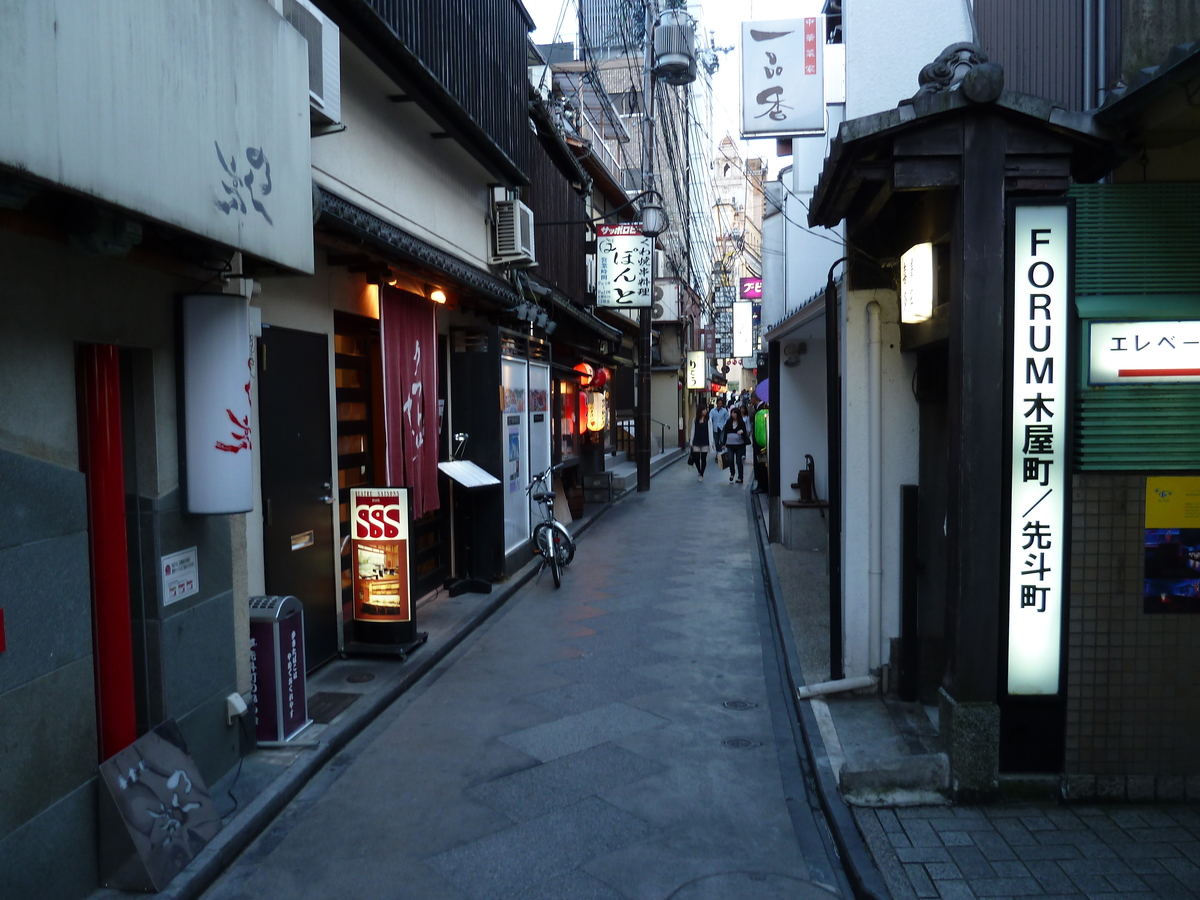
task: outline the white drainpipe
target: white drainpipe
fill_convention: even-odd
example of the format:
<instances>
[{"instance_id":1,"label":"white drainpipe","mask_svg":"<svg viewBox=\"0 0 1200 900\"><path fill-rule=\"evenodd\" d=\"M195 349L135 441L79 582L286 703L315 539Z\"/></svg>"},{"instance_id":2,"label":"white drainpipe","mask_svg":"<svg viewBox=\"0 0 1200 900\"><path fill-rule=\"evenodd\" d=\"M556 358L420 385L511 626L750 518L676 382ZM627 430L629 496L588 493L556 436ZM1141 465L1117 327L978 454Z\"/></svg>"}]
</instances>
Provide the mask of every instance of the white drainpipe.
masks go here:
<instances>
[{"instance_id":1,"label":"white drainpipe","mask_svg":"<svg viewBox=\"0 0 1200 900\"><path fill-rule=\"evenodd\" d=\"M881 664L882 548L882 404L881 309L878 302L872 300L867 306L868 346L868 414L869 540L869 671L876 672Z\"/></svg>"}]
</instances>

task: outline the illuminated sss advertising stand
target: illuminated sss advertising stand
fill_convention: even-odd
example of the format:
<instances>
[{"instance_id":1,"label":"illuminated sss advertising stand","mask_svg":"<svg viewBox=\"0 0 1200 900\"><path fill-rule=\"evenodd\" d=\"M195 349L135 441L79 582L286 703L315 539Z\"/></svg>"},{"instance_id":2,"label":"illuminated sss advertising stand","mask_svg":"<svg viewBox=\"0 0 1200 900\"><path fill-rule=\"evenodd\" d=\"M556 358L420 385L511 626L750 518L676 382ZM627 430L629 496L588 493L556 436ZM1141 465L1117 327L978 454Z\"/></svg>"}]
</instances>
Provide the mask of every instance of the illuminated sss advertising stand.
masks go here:
<instances>
[{"instance_id":1,"label":"illuminated sss advertising stand","mask_svg":"<svg viewBox=\"0 0 1200 900\"><path fill-rule=\"evenodd\" d=\"M360 655L398 655L402 657L427 639L427 633L416 631L411 591L412 579L409 542L412 529L409 489L402 487L351 488L350 533L351 549L353 640L346 643L346 653Z\"/></svg>"}]
</instances>

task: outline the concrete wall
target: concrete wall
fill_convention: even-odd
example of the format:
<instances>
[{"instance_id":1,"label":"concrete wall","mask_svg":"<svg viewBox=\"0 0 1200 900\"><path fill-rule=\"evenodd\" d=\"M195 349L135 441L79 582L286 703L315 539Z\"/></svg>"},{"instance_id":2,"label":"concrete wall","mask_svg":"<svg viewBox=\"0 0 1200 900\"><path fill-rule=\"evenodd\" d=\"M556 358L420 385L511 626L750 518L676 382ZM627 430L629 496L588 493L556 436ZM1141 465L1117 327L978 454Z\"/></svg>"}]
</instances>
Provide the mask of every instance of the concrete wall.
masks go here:
<instances>
[{"instance_id":1,"label":"concrete wall","mask_svg":"<svg viewBox=\"0 0 1200 900\"><path fill-rule=\"evenodd\" d=\"M665 435L665 449L678 447L679 424L681 415L680 397L681 391L679 387L680 375L676 372L653 372L651 378L651 417L653 421L651 430L652 446L657 453L660 449L659 442L660 433ZM661 422L668 426L664 431L660 426Z\"/></svg>"},{"instance_id":2,"label":"concrete wall","mask_svg":"<svg viewBox=\"0 0 1200 900\"><path fill-rule=\"evenodd\" d=\"M785 316L787 286L785 248L785 232L786 222L784 211L787 196L782 183L774 180L766 185L766 206L763 222L763 294L761 306L761 320L764 332ZM790 176L790 169L786 167L780 175Z\"/></svg>"},{"instance_id":3,"label":"concrete wall","mask_svg":"<svg viewBox=\"0 0 1200 900\"><path fill-rule=\"evenodd\" d=\"M490 196L487 186L495 180L454 141L430 137L442 129L412 103L394 103L387 97L405 93L387 79L344 35L341 42L343 132L319 137L312 142L313 179L321 186L442 249L486 269Z\"/></svg>"},{"instance_id":4,"label":"concrete wall","mask_svg":"<svg viewBox=\"0 0 1200 900\"><path fill-rule=\"evenodd\" d=\"M851 119L894 108L901 100L912 96L918 89L918 75L922 67L931 62L951 43L973 40L967 0L929 0L919 6L895 3L891 0L856 0L846 5L843 21L846 50L846 118Z\"/></svg>"},{"instance_id":5,"label":"concrete wall","mask_svg":"<svg viewBox=\"0 0 1200 900\"><path fill-rule=\"evenodd\" d=\"M834 261L845 255L842 239L842 229L807 228L807 213L828 147L828 139L815 137L794 140L793 166L788 183L786 215L785 245L787 290L786 295L787 311L798 309L825 286L829 269ZM841 107L829 109L830 135L834 135L841 119Z\"/></svg>"},{"instance_id":6,"label":"concrete wall","mask_svg":"<svg viewBox=\"0 0 1200 900\"><path fill-rule=\"evenodd\" d=\"M813 455L816 472L816 492L819 499L827 500L829 496L827 436L824 317L820 316L815 322L791 332L780 344L804 341L808 349L797 366L780 366L780 383L778 416L782 428L780 446L780 498L786 500L800 498L799 491L791 487L799 471L805 467L805 454Z\"/></svg>"},{"instance_id":7,"label":"concrete wall","mask_svg":"<svg viewBox=\"0 0 1200 900\"><path fill-rule=\"evenodd\" d=\"M95 806L97 741L94 703L89 570L84 477L80 472L0 449L0 606L5 612L7 651L0 655L0 884L13 896L68 898L82 896L96 886ZM71 847L71 854L60 853L58 847Z\"/></svg>"},{"instance_id":8,"label":"concrete wall","mask_svg":"<svg viewBox=\"0 0 1200 900\"><path fill-rule=\"evenodd\" d=\"M175 355L175 295L199 287L202 280L168 275L118 259L88 256L49 240L7 233L0 235L0 270L10 274L0 285L0 393L6 405L0 447L0 603L5 612L8 649L0 657L0 882L17 896L78 897L96 886L94 773L97 759L85 478L79 471L75 352L76 343L116 344L129 353L128 401L134 411L133 444L138 463L127 478L139 726L175 717L203 774L210 783L230 768L237 759L237 734L225 724L223 698L236 687L231 541L228 516L190 516L181 512L177 441ZM198 547L200 594L168 606L162 604L159 571L160 556L194 546Z\"/></svg>"},{"instance_id":9,"label":"concrete wall","mask_svg":"<svg viewBox=\"0 0 1200 900\"><path fill-rule=\"evenodd\" d=\"M1195 41L1200 34L1200 3L1177 0L1126 0L1121 5L1121 35L1122 39L1120 69L1124 80L1132 80L1141 68L1160 65L1165 59L1171 48L1177 44Z\"/></svg>"},{"instance_id":10,"label":"concrete wall","mask_svg":"<svg viewBox=\"0 0 1200 900\"><path fill-rule=\"evenodd\" d=\"M911 387L916 357L900 353L898 298L893 291L852 291L842 293L843 463L844 482L843 579L845 670L847 678L867 674L869 657L869 546L872 517L869 505L869 458L867 305L874 300L881 307L882 511L882 603L880 660L887 662L889 639L899 635L900 485L918 482L918 407Z\"/></svg>"}]
</instances>

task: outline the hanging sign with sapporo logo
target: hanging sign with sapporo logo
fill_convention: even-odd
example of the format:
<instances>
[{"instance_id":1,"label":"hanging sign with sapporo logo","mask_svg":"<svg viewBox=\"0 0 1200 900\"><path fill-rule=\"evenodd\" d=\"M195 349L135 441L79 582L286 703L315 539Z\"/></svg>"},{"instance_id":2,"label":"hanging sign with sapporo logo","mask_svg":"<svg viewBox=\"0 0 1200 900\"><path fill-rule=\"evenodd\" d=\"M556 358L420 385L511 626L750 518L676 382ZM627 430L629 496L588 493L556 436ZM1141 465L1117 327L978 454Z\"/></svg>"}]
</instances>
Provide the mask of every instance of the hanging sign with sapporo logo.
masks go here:
<instances>
[{"instance_id":1,"label":"hanging sign with sapporo logo","mask_svg":"<svg viewBox=\"0 0 1200 900\"><path fill-rule=\"evenodd\" d=\"M1068 399L1069 208L1065 205L1014 206L1011 389L1011 481L1009 525L1008 634L1008 693L1018 695L1053 695L1059 692L1064 585L1067 464L1066 452Z\"/></svg>"},{"instance_id":2,"label":"hanging sign with sapporo logo","mask_svg":"<svg viewBox=\"0 0 1200 900\"><path fill-rule=\"evenodd\" d=\"M653 239L642 235L641 223L612 224L597 225L597 305L602 307L639 308L652 306L651 272Z\"/></svg>"}]
</instances>

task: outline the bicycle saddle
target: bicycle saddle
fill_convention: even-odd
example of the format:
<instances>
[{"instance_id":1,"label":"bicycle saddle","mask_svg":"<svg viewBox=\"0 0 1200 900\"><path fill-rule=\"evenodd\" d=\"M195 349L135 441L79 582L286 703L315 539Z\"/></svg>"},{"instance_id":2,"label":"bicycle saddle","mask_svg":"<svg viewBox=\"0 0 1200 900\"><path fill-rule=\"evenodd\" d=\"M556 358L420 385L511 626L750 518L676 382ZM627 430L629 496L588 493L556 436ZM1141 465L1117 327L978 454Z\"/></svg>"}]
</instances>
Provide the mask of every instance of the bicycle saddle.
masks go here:
<instances>
[{"instance_id":1,"label":"bicycle saddle","mask_svg":"<svg viewBox=\"0 0 1200 900\"><path fill-rule=\"evenodd\" d=\"M538 492L533 494L533 500L536 502L552 502L556 495L552 492Z\"/></svg>"}]
</instances>

